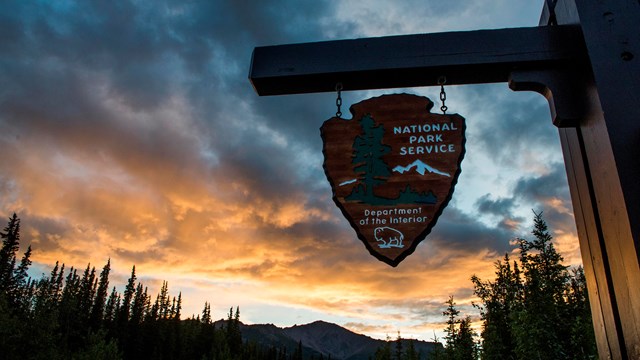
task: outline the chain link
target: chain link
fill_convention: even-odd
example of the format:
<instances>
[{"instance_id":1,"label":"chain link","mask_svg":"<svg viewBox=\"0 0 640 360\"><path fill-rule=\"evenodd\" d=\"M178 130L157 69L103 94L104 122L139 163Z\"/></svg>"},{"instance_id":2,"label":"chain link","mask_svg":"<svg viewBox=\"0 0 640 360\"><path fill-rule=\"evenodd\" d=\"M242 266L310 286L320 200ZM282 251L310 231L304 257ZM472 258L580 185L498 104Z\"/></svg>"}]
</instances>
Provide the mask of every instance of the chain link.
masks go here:
<instances>
[{"instance_id":1,"label":"chain link","mask_svg":"<svg viewBox=\"0 0 640 360\"><path fill-rule=\"evenodd\" d=\"M442 105L440 109L444 115L448 109L449 108L445 105L446 97L446 93L444 89L444 85L446 82L446 77L442 76L438 79L438 84L441 85L440 98Z\"/></svg>"},{"instance_id":2,"label":"chain link","mask_svg":"<svg viewBox=\"0 0 640 360\"><path fill-rule=\"evenodd\" d=\"M337 92L336 105L337 109L336 113L336 117L341 118L342 113L341 110L342 101L341 94L343 87L342 83L337 83L335 89Z\"/></svg>"}]
</instances>

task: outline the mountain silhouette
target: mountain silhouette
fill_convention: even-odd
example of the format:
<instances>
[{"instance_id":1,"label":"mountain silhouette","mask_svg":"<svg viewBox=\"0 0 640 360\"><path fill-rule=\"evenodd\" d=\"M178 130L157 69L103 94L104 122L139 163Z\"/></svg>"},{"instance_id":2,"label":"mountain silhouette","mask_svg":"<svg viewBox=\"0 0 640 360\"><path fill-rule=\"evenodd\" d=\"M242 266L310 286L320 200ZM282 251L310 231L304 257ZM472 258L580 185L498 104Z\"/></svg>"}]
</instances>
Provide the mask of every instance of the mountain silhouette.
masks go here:
<instances>
[{"instance_id":1,"label":"mountain silhouette","mask_svg":"<svg viewBox=\"0 0 640 360\"><path fill-rule=\"evenodd\" d=\"M340 360L366 360L373 359L377 349L384 345L385 341L376 339L363 335L355 333L338 325L322 321L318 321L303 325L296 325L291 327L281 328L271 324L246 325L241 323L240 328L244 341L252 341L265 346L286 347L288 353L293 353L301 342L304 358L308 358L313 355L317 359L321 353L325 358ZM442 344L417 340L409 340L403 339L403 348L407 349L409 341L412 341L416 352L421 352L422 358ZM225 320L216 321L216 327L224 326Z\"/></svg>"},{"instance_id":2,"label":"mountain silhouette","mask_svg":"<svg viewBox=\"0 0 640 360\"><path fill-rule=\"evenodd\" d=\"M447 177L451 177L451 175L445 172L436 169L432 167L418 159L406 166L399 165L393 168L393 171L402 174L409 171L413 168L415 168L415 171L421 175L423 175L427 172L429 173L433 173Z\"/></svg>"}]
</instances>

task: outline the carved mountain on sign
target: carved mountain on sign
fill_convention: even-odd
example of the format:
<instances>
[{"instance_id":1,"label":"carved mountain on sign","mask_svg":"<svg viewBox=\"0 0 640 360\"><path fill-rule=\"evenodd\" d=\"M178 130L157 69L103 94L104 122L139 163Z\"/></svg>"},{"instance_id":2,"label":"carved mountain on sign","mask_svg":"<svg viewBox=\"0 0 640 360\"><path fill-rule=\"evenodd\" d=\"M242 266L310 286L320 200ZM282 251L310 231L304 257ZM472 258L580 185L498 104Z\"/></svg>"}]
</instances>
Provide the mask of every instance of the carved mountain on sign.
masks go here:
<instances>
[{"instance_id":1,"label":"carved mountain on sign","mask_svg":"<svg viewBox=\"0 0 640 360\"><path fill-rule=\"evenodd\" d=\"M432 173L448 177L452 176L445 172L436 169L432 167L418 159L407 166L403 166L399 165L394 167L393 171L402 174L410 171L415 167L415 172L420 173L418 174L423 175L426 173Z\"/></svg>"}]
</instances>

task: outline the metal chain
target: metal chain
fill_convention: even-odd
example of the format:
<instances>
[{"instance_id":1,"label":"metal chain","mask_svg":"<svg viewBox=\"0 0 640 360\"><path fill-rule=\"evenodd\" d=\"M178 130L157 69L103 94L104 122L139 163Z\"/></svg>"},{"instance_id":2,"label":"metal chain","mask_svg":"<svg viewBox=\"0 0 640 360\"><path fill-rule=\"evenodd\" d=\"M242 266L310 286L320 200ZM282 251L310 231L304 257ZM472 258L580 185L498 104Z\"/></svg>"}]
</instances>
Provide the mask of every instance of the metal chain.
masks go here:
<instances>
[{"instance_id":1,"label":"metal chain","mask_svg":"<svg viewBox=\"0 0 640 360\"><path fill-rule=\"evenodd\" d=\"M444 115L448 109L449 108L445 105L446 97L446 93L444 89L444 85L446 82L446 77L442 76L438 79L438 84L441 85L440 98L442 105L440 109Z\"/></svg>"},{"instance_id":2,"label":"metal chain","mask_svg":"<svg viewBox=\"0 0 640 360\"><path fill-rule=\"evenodd\" d=\"M337 109L336 113L336 117L341 118L342 113L341 110L342 101L341 94L343 87L342 83L337 83L335 87L336 92L337 90L337 94L336 105Z\"/></svg>"},{"instance_id":3,"label":"metal chain","mask_svg":"<svg viewBox=\"0 0 640 360\"><path fill-rule=\"evenodd\" d=\"M548 26L552 26L557 25L557 17L555 12L555 8L558 0L546 0L547 5L549 13L549 17L547 23Z\"/></svg>"}]
</instances>

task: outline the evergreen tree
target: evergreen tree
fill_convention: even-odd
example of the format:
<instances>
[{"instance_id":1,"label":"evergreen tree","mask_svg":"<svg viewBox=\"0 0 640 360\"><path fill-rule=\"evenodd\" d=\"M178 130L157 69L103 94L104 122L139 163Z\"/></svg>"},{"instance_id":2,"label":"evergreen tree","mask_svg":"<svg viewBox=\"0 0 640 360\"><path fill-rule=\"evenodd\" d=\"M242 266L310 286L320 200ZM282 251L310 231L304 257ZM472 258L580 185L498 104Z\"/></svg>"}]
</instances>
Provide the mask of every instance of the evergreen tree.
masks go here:
<instances>
[{"instance_id":1,"label":"evergreen tree","mask_svg":"<svg viewBox=\"0 0 640 360\"><path fill-rule=\"evenodd\" d=\"M104 321L108 323L112 323L115 319L116 315L119 310L119 301L120 303L119 295L116 290L116 287L114 286L107 301L105 305L104 316Z\"/></svg>"},{"instance_id":2,"label":"evergreen tree","mask_svg":"<svg viewBox=\"0 0 640 360\"><path fill-rule=\"evenodd\" d=\"M202 312L202 316L200 321L204 324L207 325L211 324L210 304L207 302L205 302L204 308Z\"/></svg>"},{"instance_id":3,"label":"evergreen tree","mask_svg":"<svg viewBox=\"0 0 640 360\"><path fill-rule=\"evenodd\" d=\"M28 310L30 297L30 293L34 291L27 273L28 269L32 263L30 259L32 250L30 245L27 250L24 254L18 267L14 270L13 281L11 281L11 286L6 290L10 299L10 302L17 310L24 311Z\"/></svg>"},{"instance_id":4,"label":"evergreen tree","mask_svg":"<svg viewBox=\"0 0 640 360\"><path fill-rule=\"evenodd\" d=\"M158 295L157 294L155 305L157 309L157 315L159 319L168 319L170 312L169 304L168 283L165 281L163 281L163 284Z\"/></svg>"},{"instance_id":5,"label":"evergreen tree","mask_svg":"<svg viewBox=\"0 0 640 360\"><path fill-rule=\"evenodd\" d=\"M7 298L11 297L9 293L15 292L17 286L14 275L16 260L16 254L19 250L20 234L20 220L15 213L10 219L8 224L0 234L0 238L2 238L2 248L0 248L0 294L4 294Z\"/></svg>"},{"instance_id":6,"label":"evergreen tree","mask_svg":"<svg viewBox=\"0 0 640 360\"><path fill-rule=\"evenodd\" d=\"M0 234L2 245L0 249L0 357L12 358L18 358L24 355L25 348L29 348L29 341L22 336L30 332L31 325L25 322L29 317L31 298L34 292L34 285L27 277L27 270L30 265L31 246L25 253L20 263L16 268L16 255L19 249L20 235L20 220L14 212L7 225Z\"/></svg>"},{"instance_id":7,"label":"evergreen tree","mask_svg":"<svg viewBox=\"0 0 640 360\"><path fill-rule=\"evenodd\" d=\"M457 310L456 305L453 299L453 296L450 296L447 302L447 309L443 312L443 316L447 317L445 332L445 352L448 359L453 359L456 346L457 334L457 325L459 322L458 317L460 312Z\"/></svg>"},{"instance_id":8,"label":"evergreen tree","mask_svg":"<svg viewBox=\"0 0 640 360\"><path fill-rule=\"evenodd\" d=\"M437 349L436 354L431 354L430 358L437 360L473 360L478 359L479 354L478 347L475 340L476 334L471 327L471 321L468 316L463 319L459 319L460 312L456 307L453 297L451 295L446 303L448 308L442 314L447 318L445 332L445 344L443 352Z\"/></svg>"},{"instance_id":9,"label":"evergreen tree","mask_svg":"<svg viewBox=\"0 0 640 360\"><path fill-rule=\"evenodd\" d=\"M62 296L64 272L65 265L59 266L59 262L56 262L54 267L50 273L49 277L46 277L39 280L36 286L34 306L35 311L50 312L54 310L60 302Z\"/></svg>"},{"instance_id":10,"label":"evergreen tree","mask_svg":"<svg viewBox=\"0 0 640 360\"><path fill-rule=\"evenodd\" d=\"M177 301L175 297L173 297L171 302L171 306L168 317L166 318L171 319L173 319L175 315L176 311L176 305Z\"/></svg>"},{"instance_id":11,"label":"evergreen tree","mask_svg":"<svg viewBox=\"0 0 640 360\"><path fill-rule=\"evenodd\" d=\"M226 335L228 347L232 355L233 354L238 354L242 346L242 339L240 327L240 318L239 307L237 307L234 316L233 309L234 308L230 308L228 318L226 324Z\"/></svg>"},{"instance_id":12,"label":"evergreen tree","mask_svg":"<svg viewBox=\"0 0 640 360\"><path fill-rule=\"evenodd\" d=\"M77 270L72 267L65 279L60 302L57 305L58 319L61 335L61 339L59 347L63 353L75 353L87 345L88 337L88 330L90 314L90 305L92 301L91 289L94 281L91 276L90 265L88 265L82 276L78 275Z\"/></svg>"},{"instance_id":13,"label":"evergreen tree","mask_svg":"<svg viewBox=\"0 0 640 360\"><path fill-rule=\"evenodd\" d=\"M78 310L82 313L84 318L89 319L90 317L96 291L97 285L97 280L95 274L95 267L91 267L89 263L86 268L80 281L79 292Z\"/></svg>"},{"instance_id":14,"label":"evergreen tree","mask_svg":"<svg viewBox=\"0 0 640 360\"><path fill-rule=\"evenodd\" d=\"M447 359L446 355L445 350L440 341L440 340L434 332L434 338L433 336L432 341L435 345L435 346L428 356L428 360L445 360Z\"/></svg>"},{"instance_id":15,"label":"evergreen tree","mask_svg":"<svg viewBox=\"0 0 640 360\"><path fill-rule=\"evenodd\" d=\"M377 360L392 360L391 340L390 340L389 336L387 336L386 340L381 347L379 347L376 351L374 355L374 359Z\"/></svg>"},{"instance_id":16,"label":"evergreen tree","mask_svg":"<svg viewBox=\"0 0 640 360\"><path fill-rule=\"evenodd\" d=\"M457 360L473 360L478 359L479 352L477 344L475 340L476 334L471 327L471 320L469 316L459 321L459 328L457 333L455 342L454 359Z\"/></svg>"},{"instance_id":17,"label":"evergreen tree","mask_svg":"<svg viewBox=\"0 0 640 360\"><path fill-rule=\"evenodd\" d=\"M55 273L55 267L52 272L51 277L51 285L50 290L51 300L53 304L58 303L61 299L64 288L64 284L63 282L65 270L65 265L64 262L57 273L57 276L54 277ZM73 266L71 269L73 270Z\"/></svg>"},{"instance_id":18,"label":"evergreen tree","mask_svg":"<svg viewBox=\"0 0 640 360\"><path fill-rule=\"evenodd\" d=\"M363 133L355 138L353 145L353 158L354 170L361 179L364 185L364 198L370 201L374 200L375 196L373 192L374 187L385 182L391 173L386 163L382 160L382 156L390 153L391 149L389 146L381 144L385 129L381 126L376 126L373 118L369 115L365 115L360 120Z\"/></svg>"},{"instance_id":19,"label":"evergreen tree","mask_svg":"<svg viewBox=\"0 0 640 360\"><path fill-rule=\"evenodd\" d=\"M403 348L402 339L400 335L400 334L399 330L397 336L395 343L395 360L402 360L403 358Z\"/></svg>"},{"instance_id":20,"label":"evergreen tree","mask_svg":"<svg viewBox=\"0 0 640 360\"><path fill-rule=\"evenodd\" d=\"M535 214L534 220L533 241L518 239L520 254L520 261L523 271L524 280L522 309L516 313L513 329L516 341L516 352L520 358L539 358L560 359L565 358L563 341L566 330L564 320L565 305L563 297L569 280L567 268L561 264L562 257L555 249L552 242L552 238L547 229L546 223L541 219L541 214Z\"/></svg>"},{"instance_id":21,"label":"evergreen tree","mask_svg":"<svg viewBox=\"0 0 640 360\"><path fill-rule=\"evenodd\" d=\"M134 296L136 289L135 283L136 279L135 270L135 264L132 268L131 275L125 288L122 299L120 303L120 307L118 316L118 320L120 327L127 323L129 319L133 296Z\"/></svg>"},{"instance_id":22,"label":"evergreen tree","mask_svg":"<svg viewBox=\"0 0 640 360\"><path fill-rule=\"evenodd\" d=\"M482 302L479 306L484 323L482 335L483 343L483 359L586 359L597 356L592 330L585 330L592 327L585 285L581 285L578 272L572 277L566 266L562 265L562 258L553 245L551 236L541 214L534 213L534 240L518 239L519 263L514 261L512 269L508 256L496 264L496 278L494 282L482 281L476 277L472 277L476 294Z\"/></svg>"},{"instance_id":23,"label":"evergreen tree","mask_svg":"<svg viewBox=\"0 0 640 360\"><path fill-rule=\"evenodd\" d=\"M404 359L407 360L420 360L420 354L416 351L414 341L413 339L409 339L406 352L405 353Z\"/></svg>"},{"instance_id":24,"label":"evergreen tree","mask_svg":"<svg viewBox=\"0 0 640 360\"><path fill-rule=\"evenodd\" d=\"M147 289L142 287L144 286L140 282L136 288L135 294L132 302L130 322L134 324L139 324L142 322L146 305L148 302L147 293Z\"/></svg>"},{"instance_id":25,"label":"evergreen tree","mask_svg":"<svg viewBox=\"0 0 640 360\"><path fill-rule=\"evenodd\" d=\"M178 296L177 302L176 304L175 311L173 315L173 319L179 321L181 317L182 302L181 291Z\"/></svg>"},{"instance_id":26,"label":"evergreen tree","mask_svg":"<svg viewBox=\"0 0 640 360\"><path fill-rule=\"evenodd\" d=\"M474 285L474 292L480 299L483 305L474 305L480 309L481 317L483 321L483 327L481 335L483 340L483 349L482 353L483 359L494 360L515 359L515 341L512 329L512 315L520 309L522 302L522 287L520 273L517 262L513 262L513 268L508 254L505 254L504 259L496 262L496 278L494 282L488 281L484 282L474 275L471 279Z\"/></svg>"},{"instance_id":27,"label":"evergreen tree","mask_svg":"<svg viewBox=\"0 0 640 360\"><path fill-rule=\"evenodd\" d=\"M105 317L105 307L108 296L109 279L110 267L110 258L103 268L101 273L96 291L96 293L92 308L90 317L91 325L93 329L98 329L101 325L102 322Z\"/></svg>"}]
</instances>

